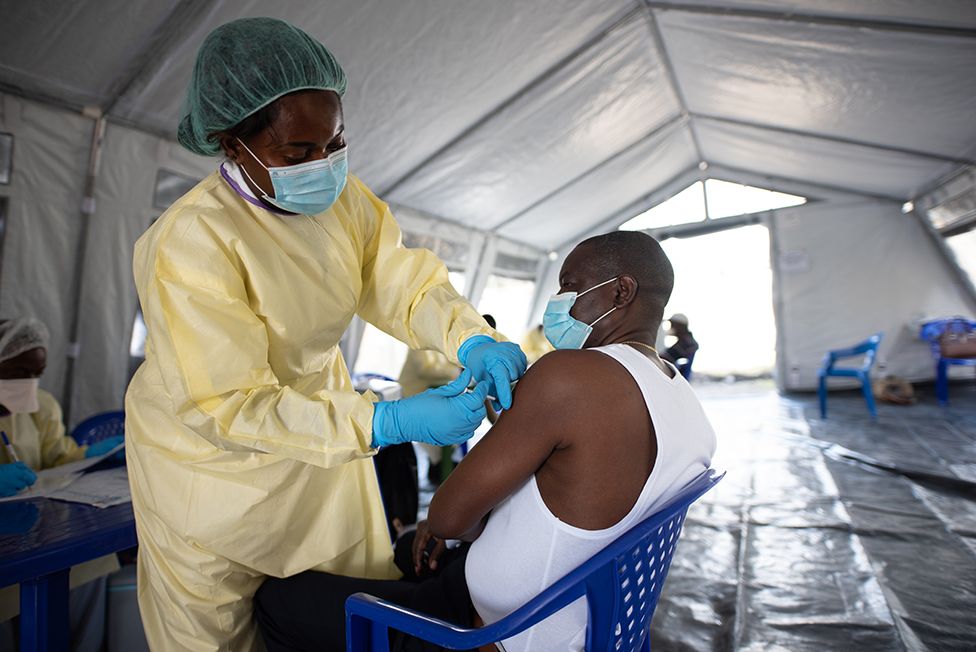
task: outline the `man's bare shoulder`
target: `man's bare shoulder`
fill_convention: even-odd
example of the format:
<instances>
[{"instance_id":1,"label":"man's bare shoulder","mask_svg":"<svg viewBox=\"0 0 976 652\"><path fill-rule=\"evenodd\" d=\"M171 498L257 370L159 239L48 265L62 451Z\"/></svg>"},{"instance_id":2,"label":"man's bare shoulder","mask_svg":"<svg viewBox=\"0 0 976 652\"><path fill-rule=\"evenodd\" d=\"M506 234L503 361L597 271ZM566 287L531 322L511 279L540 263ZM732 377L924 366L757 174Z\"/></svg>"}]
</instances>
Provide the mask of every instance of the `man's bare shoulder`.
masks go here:
<instances>
[{"instance_id":1,"label":"man's bare shoulder","mask_svg":"<svg viewBox=\"0 0 976 652\"><path fill-rule=\"evenodd\" d=\"M567 401L596 393L600 394L608 390L607 383L618 380L621 367L612 358L597 351L585 350L559 350L548 353L531 366L516 387L514 404L521 398L532 404L544 405L556 402L567 408Z\"/></svg>"}]
</instances>

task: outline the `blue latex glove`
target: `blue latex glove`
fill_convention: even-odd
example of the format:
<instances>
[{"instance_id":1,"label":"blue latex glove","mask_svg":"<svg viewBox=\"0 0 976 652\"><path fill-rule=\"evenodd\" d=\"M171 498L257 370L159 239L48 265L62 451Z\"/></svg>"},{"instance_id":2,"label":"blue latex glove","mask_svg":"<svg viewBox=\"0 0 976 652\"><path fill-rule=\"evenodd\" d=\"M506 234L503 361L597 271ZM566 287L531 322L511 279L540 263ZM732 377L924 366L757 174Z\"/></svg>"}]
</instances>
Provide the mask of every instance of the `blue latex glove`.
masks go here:
<instances>
[{"instance_id":1,"label":"blue latex glove","mask_svg":"<svg viewBox=\"0 0 976 652\"><path fill-rule=\"evenodd\" d=\"M497 399L496 409L510 409L512 402L511 384L520 379L527 369L526 357L518 345L510 342L497 342L488 336L476 335L466 340L459 349L458 358L464 367L471 370L474 378L479 382L484 381L489 384L489 394Z\"/></svg>"},{"instance_id":2,"label":"blue latex glove","mask_svg":"<svg viewBox=\"0 0 976 652\"><path fill-rule=\"evenodd\" d=\"M415 441L441 446L467 441L486 417L485 401L488 393L488 383L480 383L470 392L465 392L472 376L470 371L464 370L454 381L447 385L404 399L376 403L374 409L372 446L376 447Z\"/></svg>"},{"instance_id":3,"label":"blue latex glove","mask_svg":"<svg viewBox=\"0 0 976 652\"><path fill-rule=\"evenodd\" d=\"M27 465L22 462L17 462L0 465L0 496L6 497L15 495L21 490L33 484L36 480L36 474Z\"/></svg>"},{"instance_id":4,"label":"blue latex glove","mask_svg":"<svg viewBox=\"0 0 976 652\"><path fill-rule=\"evenodd\" d=\"M92 444L88 448L85 454L86 458L96 457L107 453L120 444L124 443L124 436L120 435L106 438ZM125 459L124 449L119 451L109 459L115 462L123 462Z\"/></svg>"}]
</instances>

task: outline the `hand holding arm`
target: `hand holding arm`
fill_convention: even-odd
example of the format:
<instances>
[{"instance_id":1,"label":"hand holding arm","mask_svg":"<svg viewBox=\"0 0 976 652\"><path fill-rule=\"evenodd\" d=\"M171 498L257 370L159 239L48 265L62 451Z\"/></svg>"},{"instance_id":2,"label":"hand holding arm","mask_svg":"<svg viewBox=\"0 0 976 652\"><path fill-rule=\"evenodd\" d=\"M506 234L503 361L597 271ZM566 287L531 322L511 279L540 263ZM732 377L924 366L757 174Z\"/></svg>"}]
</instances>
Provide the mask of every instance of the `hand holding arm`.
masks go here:
<instances>
[{"instance_id":1,"label":"hand holding arm","mask_svg":"<svg viewBox=\"0 0 976 652\"><path fill-rule=\"evenodd\" d=\"M481 382L470 392L465 391L472 375L469 371L464 371L451 383L442 387L428 390L415 396L395 401L377 402L374 408L372 443L373 447L417 441L441 446L463 442L472 436L476 427L487 417L484 404L488 390L488 383Z\"/></svg>"},{"instance_id":2,"label":"hand holding arm","mask_svg":"<svg viewBox=\"0 0 976 652\"><path fill-rule=\"evenodd\" d=\"M510 409L512 404L511 384L520 379L527 369L526 357L518 345L510 342L497 342L486 335L477 335L467 339L458 350L458 359L473 375L475 380L487 382L489 386L489 394L497 398L501 409Z\"/></svg>"}]
</instances>

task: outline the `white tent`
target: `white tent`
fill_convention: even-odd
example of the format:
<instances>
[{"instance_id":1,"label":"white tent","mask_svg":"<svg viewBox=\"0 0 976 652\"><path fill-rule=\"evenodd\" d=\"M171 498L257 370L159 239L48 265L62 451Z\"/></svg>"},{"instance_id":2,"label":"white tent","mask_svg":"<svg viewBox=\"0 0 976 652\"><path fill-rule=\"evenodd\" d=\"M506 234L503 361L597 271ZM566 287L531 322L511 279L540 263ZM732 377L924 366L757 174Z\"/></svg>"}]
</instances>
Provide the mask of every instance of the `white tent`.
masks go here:
<instances>
[{"instance_id":1,"label":"white tent","mask_svg":"<svg viewBox=\"0 0 976 652\"><path fill-rule=\"evenodd\" d=\"M0 12L0 131L12 136L12 172L0 195L6 228L0 288L0 315L33 314L46 321L55 335L44 385L71 408L72 419L122 405L136 301L130 269L132 244L182 186L211 172L217 162L189 155L173 141L182 98L196 50L209 30L236 17L265 15L287 19L323 41L339 57L351 80L344 102L352 170L392 205L411 242L432 247L467 277L465 293L476 301L494 271L537 281L530 315L537 316L564 254L584 236L612 229L703 177L722 179L806 196L809 203L752 217L770 228L780 386L810 388L823 351L883 330L888 334L880 352L888 371L913 379L932 378L931 358L908 328L922 317L976 312L976 296L942 238L965 229L976 215L976 5L969 0L754 0L661 2L629 0L412 0L258 1L2 0ZM670 231L677 236L732 225L729 217Z\"/></svg>"}]
</instances>

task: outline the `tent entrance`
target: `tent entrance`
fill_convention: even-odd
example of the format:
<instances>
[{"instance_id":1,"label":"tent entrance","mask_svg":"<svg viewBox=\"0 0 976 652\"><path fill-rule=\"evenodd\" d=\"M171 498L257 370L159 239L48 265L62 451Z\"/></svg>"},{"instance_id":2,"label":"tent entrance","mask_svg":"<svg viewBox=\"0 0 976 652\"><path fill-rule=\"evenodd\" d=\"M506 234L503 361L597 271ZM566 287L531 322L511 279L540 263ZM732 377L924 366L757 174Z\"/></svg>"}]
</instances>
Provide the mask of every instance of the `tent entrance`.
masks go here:
<instances>
[{"instance_id":1,"label":"tent entrance","mask_svg":"<svg viewBox=\"0 0 976 652\"><path fill-rule=\"evenodd\" d=\"M770 239L768 230L763 224L753 224L696 237L666 239L662 244L675 269L675 287L665 313L666 318L676 312L687 314L691 329L700 346L694 362L695 375L725 377L730 375L753 376L770 376L775 366L776 354L776 328L773 306L772 273L769 250Z\"/></svg>"}]
</instances>

